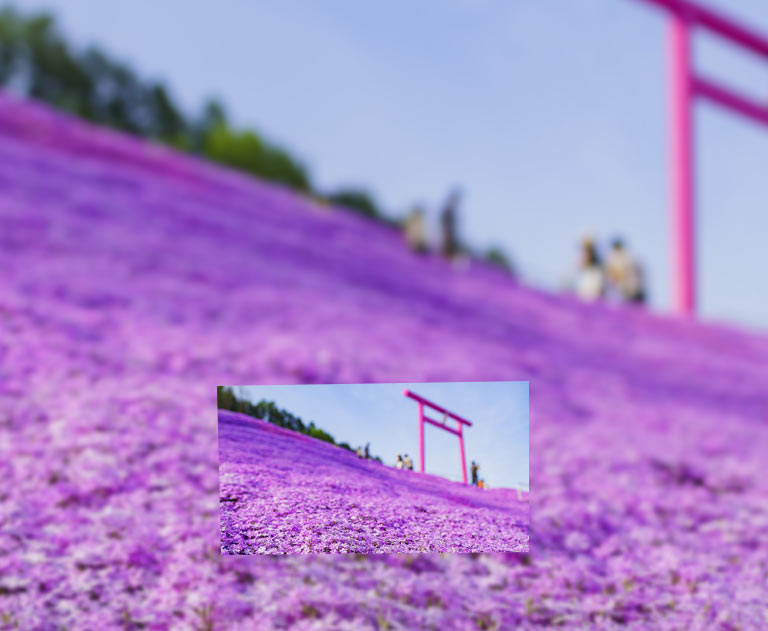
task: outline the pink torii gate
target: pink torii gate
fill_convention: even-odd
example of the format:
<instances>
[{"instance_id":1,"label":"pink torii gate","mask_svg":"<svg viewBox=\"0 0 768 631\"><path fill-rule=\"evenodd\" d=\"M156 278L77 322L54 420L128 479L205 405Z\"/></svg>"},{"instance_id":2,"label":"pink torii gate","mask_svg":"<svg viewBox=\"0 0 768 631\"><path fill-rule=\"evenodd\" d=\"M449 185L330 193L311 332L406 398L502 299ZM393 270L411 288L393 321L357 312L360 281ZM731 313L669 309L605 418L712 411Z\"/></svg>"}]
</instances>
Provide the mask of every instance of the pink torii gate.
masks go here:
<instances>
[{"instance_id":1,"label":"pink torii gate","mask_svg":"<svg viewBox=\"0 0 768 631\"><path fill-rule=\"evenodd\" d=\"M419 428L418 427L419 446L419 471L423 473L425 464L424 447L424 422L429 423L439 428L458 436L460 445L460 450L463 482L467 485L467 478L465 454L462 429L464 425L471 426L471 422L448 410L414 393L407 389L402 393L418 402ZM424 412L424 406L431 408L443 414L443 422L436 421L426 416ZM448 417L457 421L457 428L455 429L447 426Z\"/></svg>"},{"instance_id":2,"label":"pink torii gate","mask_svg":"<svg viewBox=\"0 0 768 631\"><path fill-rule=\"evenodd\" d=\"M671 208L673 279L673 304L678 313L689 317L695 310L695 221L693 159L693 133L692 114L695 97L706 99L758 123L768 125L768 107L736 93L699 74L691 68L690 34L693 28L697 27L715 34L768 60L768 39L744 26L709 9L687 0L642 0L664 9L670 13L669 48L670 98Z\"/></svg>"}]
</instances>

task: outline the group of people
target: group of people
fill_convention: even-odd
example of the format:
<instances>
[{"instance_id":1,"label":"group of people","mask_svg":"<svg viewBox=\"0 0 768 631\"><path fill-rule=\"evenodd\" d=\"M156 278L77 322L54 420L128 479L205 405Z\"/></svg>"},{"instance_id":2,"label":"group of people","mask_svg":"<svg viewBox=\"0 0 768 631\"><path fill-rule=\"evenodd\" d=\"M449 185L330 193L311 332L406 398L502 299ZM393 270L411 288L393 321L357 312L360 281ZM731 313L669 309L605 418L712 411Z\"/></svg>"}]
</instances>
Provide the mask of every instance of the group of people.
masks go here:
<instances>
[{"instance_id":1,"label":"group of people","mask_svg":"<svg viewBox=\"0 0 768 631\"><path fill-rule=\"evenodd\" d=\"M401 454L397 454L396 468L399 469L413 470L413 463L410 457L406 453L403 457Z\"/></svg>"},{"instance_id":2,"label":"group of people","mask_svg":"<svg viewBox=\"0 0 768 631\"><path fill-rule=\"evenodd\" d=\"M449 259L455 258L460 252L459 240L457 236L456 223L458 208L461 197L459 190L454 190L450 195L440 214L440 231L439 250L442 255ZM403 225L406 242L411 249L419 253L425 253L429 250L429 246L425 223L425 214L422 207L417 206L407 216Z\"/></svg>"},{"instance_id":3,"label":"group of people","mask_svg":"<svg viewBox=\"0 0 768 631\"><path fill-rule=\"evenodd\" d=\"M612 242L608 255L603 259L595 242L591 237L585 237L581 244L581 255L574 284L576 293L585 300L594 300L606 297L617 299L630 303L643 304L646 300L646 290L643 270L639 263L629 254L622 239L616 237Z\"/></svg>"},{"instance_id":4,"label":"group of people","mask_svg":"<svg viewBox=\"0 0 768 631\"><path fill-rule=\"evenodd\" d=\"M484 480L479 478L479 464L472 460L471 465L471 473L472 485L481 488L488 488Z\"/></svg>"},{"instance_id":5,"label":"group of people","mask_svg":"<svg viewBox=\"0 0 768 631\"><path fill-rule=\"evenodd\" d=\"M357 456L361 459L364 458L367 460L370 459L370 443L366 443L364 450L362 447L358 447L356 451Z\"/></svg>"},{"instance_id":6,"label":"group of people","mask_svg":"<svg viewBox=\"0 0 768 631\"><path fill-rule=\"evenodd\" d=\"M646 303L647 294L644 271L638 261L630 254L621 238L616 238L611 242L608 254L603 258L596 243L592 237L587 236L582 240L580 258L575 279L570 283L581 298L588 300L607 298L638 304ZM461 194L458 189L451 192L440 213L439 220L439 242L437 246L441 255L458 263L462 262L461 248L457 235L456 223ZM414 208L406 218L403 225L405 240L412 250L419 253L427 253L430 249L425 223L425 213L421 206Z\"/></svg>"},{"instance_id":7,"label":"group of people","mask_svg":"<svg viewBox=\"0 0 768 631\"><path fill-rule=\"evenodd\" d=\"M481 488L488 488L484 480L479 478L479 465L474 461L472 461L471 466L472 485ZM398 454L396 461L396 468L402 470L413 470L413 462L407 453L404 455Z\"/></svg>"},{"instance_id":8,"label":"group of people","mask_svg":"<svg viewBox=\"0 0 768 631\"><path fill-rule=\"evenodd\" d=\"M606 298L637 304L645 303L647 295L644 271L638 261L630 255L622 238L616 238L611 242L609 251L604 260L597 245L592 237L588 236L581 241L581 254L575 277L570 284L579 296L587 300ZM437 247L441 255L460 264L463 259L457 233L456 224L458 209L462 193L456 188L450 194L439 215L439 242ZM406 217L403 226L406 243L414 252L425 253L431 250L425 224L425 213L423 207L417 206Z\"/></svg>"},{"instance_id":9,"label":"group of people","mask_svg":"<svg viewBox=\"0 0 768 631\"><path fill-rule=\"evenodd\" d=\"M396 469L402 469L413 470L413 463L410 457L406 453L405 455L397 454ZM356 451L358 458L367 460L371 459L370 452L370 443L367 443L364 448L359 446Z\"/></svg>"}]
</instances>

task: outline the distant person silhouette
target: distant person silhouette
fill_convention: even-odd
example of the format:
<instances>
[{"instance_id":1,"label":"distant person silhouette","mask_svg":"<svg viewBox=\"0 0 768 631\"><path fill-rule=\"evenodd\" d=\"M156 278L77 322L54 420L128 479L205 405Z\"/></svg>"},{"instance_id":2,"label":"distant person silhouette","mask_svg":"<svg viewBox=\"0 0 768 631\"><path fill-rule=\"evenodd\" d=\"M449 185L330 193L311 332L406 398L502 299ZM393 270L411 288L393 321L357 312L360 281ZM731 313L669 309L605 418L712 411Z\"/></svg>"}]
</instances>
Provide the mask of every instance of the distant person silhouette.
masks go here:
<instances>
[{"instance_id":1,"label":"distant person silhouette","mask_svg":"<svg viewBox=\"0 0 768 631\"><path fill-rule=\"evenodd\" d=\"M400 453L397 455L396 468L399 469L403 469L404 465L403 459Z\"/></svg>"},{"instance_id":2,"label":"distant person silhouette","mask_svg":"<svg viewBox=\"0 0 768 631\"><path fill-rule=\"evenodd\" d=\"M605 268L606 278L610 286L623 300L641 304L645 302L646 296L643 271L639 264L628 252L622 239L614 238L611 249L606 261Z\"/></svg>"},{"instance_id":3,"label":"distant person silhouette","mask_svg":"<svg viewBox=\"0 0 768 631\"><path fill-rule=\"evenodd\" d=\"M362 459L363 456L362 447L358 447L356 451L356 452L358 458Z\"/></svg>"},{"instance_id":4,"label":"distant person silhouette","mask_svg":"<svg viewBox=\"0 0 768 631\"><path fill-rule=\"evenodd\" d=\"M404 459L404 468L408 470L413 470L413 464L411 460L407 454L405 454Z\"/></svg>"},{"instance_id":5,"label":"distant person silhouette","mask_svg":"<svg viewBox=\"0 0 768 631\"><path fill-rule=\"evenodd\" d=\"M370 443L367 443L365 447L364 454L365 460L370 459L370 453L369 449Z\"/></svg>"},{"instance_id":6,"label":"distant person silhouette","mask_svg":"<svg viewBox=\"0 0 768 631\"><path fill-rule=\"evenodd\" d=\"M403 226L406 241L410 249L418 253L425 253L428 249L426 234L424 223L424 210L420 207L415 207L408 215L405 220Z\"/></svg>"},{"instance_id":7,"label":"distant person silhouette","mask_svg":"<svg viewBox=\"0 0 768 631\"><path fill-rule=\"evenodd\" d=\"M440 243L441 253L447 258L451 259L458 253L459 249L458 241L456 231L456 223L458 207L461 197L461 192L457 189L450 194L446 203L441 212L440 217L441 238Z\"/></svg>"},{"instance_id":8,"label":"distant person silhouette","mask_svg":"<svg viewBox=\"0 0 768 631\"><path fill-rule=\"evenodd\" d=\"M583 299L588 300L595 300L602 297L605 292L605 275L602 266L602 261L594 241L591 237L587 236L582 240L581 247L581 258L578 265L575 284L576 293Z\"/></svg>"},{"instance_id":9,"label":"distant person silhouette","mask_svg":"<svg viewBox=\"0 0 768 631\"><path fill-rule=\"evenodd\" d=\"M472 461L471 466L472 485L478 486L478 477L479 465L474 461Z\"/></svg>"}]
</instances>

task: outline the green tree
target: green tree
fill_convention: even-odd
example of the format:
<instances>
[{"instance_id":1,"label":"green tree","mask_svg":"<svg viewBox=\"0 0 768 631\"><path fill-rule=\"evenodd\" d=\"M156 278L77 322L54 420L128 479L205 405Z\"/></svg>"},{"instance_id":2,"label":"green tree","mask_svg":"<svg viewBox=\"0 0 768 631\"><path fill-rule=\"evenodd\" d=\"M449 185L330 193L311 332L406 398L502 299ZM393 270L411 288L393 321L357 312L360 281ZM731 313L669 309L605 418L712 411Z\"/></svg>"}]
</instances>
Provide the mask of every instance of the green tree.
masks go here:
<instances>
[{"instance_id":1,"label":"green tree","mask_svg":"<svg viewBox=\"0 0 768 631\"><path fill-rule=\"evenodd\" d=\"M355 188L353 189L342 189L331 193L326 196L327 200L331 203L359 213L365 216L376 219L382 217L382 213L378 206L371 195L362 189Z\"/></svg>"},{"instance_id":2,"label":"green tree","mask_svg":"<svg viewBox=\"0 0 768 631\"><path fill-rule=\"evenodd\" d=\"M285 151L270 144L253 131L235 131L222 121L217 121L206 133L203 143L203 153L212 160L288 186L305 192L310 190L310 181L305 168Z\"/></svg>"},{"instance_id":3,"label":"green tree","mask_svg":"<svg viewBox=\"0 0 768 631\"><path fill-rule=\"evenodd\" d=\"M42 100L94 122L171 145L179 149L196 153L216 162L283 185L367 217L395 226L401 223L389 217L369 192L359 187L343 188L324 195L313 189L309 172L302 162L285 149L267 140L253 130L234 128L228 120L225 108L215 99L208 99L198 116L188 116L175 102L168 87L159 82L138 76L130 67L94 47L81 50L69 44L50 15L41 13L25 16L10 8L0 9L0 84L29 97ZM504 264L498 256L492 262Z\"/></svg>"},{"instance_id":4,"label":"green tree","mask_svg":"<svg viewBox=\"0 0 768 631\"><path fill-rule=\"evenodd\" d=\"M237 411L237 400L231 388L223 386L217 386L217 400L218 408L233 411Z\"/></svg>"},{"instance_id":5,"label":"green tree","mask_svg":"<svg viewBox=\"0 0 768 631\"><path fill-rule=\"evenodd\" d=\"M484 256L486 261L492 264L503 268L510 272L514 271L512 263L504 251L497 247L491 247L486 252Z\"/></svg>"},{"instance_id":6,"label":"green tree","mask_svg":"<svg viewBox=\"0 0 768 631\"><path fill-rule=\"evenodd\" d=\"M298 417L287 410L279 408L273 401L261 400L255 404L237 397L234 392L233 388L225 386L217 386L217 400L218 408L238 412L261 419L265 420L276 425L296 431L350 451L354 451L347 442L337 443L332 435L319 427L312 421L307 425ZM371 457L375 461L382 462L379 457Z\"/></svg>"}]
</instances>

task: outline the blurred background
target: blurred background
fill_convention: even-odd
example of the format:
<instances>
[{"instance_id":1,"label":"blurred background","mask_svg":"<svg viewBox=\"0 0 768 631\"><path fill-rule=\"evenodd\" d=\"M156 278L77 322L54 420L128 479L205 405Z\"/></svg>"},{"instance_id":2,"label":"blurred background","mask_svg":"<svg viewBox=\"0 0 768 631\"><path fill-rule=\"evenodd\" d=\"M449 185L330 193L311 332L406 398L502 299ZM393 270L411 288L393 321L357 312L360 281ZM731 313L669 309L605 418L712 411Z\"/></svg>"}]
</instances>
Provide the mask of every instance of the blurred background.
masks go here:
<instances>
[{"instance_id":1,"label":"blurred background","mask_svg":"<svg viewBox=\"0 0 768 631\"><path fill-rule=\"evenodd\" d=\"M0 37L0 332L0 575L0 618L17 629L141 629L343 628L365 629L676 628L765 629L768 525L768 338L742 329L766 327L764 235L768 133L702 102L695 110L700 311L706 323L656 316L618 302L648 302L653 312L670 312L667 15L635 0L338 2L68 2L2 4ZM219 493L213 385L481 381L528 380L531 387L532 555L296 559L223 563L217 538ZM768 67L698 33L695 65L768 107ZM761 32L768 32L764 3L711 1ZM558 292L567 290L612 303L589 304Z\"/></svg>"},{"instance_id":2,"label":"blurred background","mask_svg":"<svg viewBox=\"0 0 768 631\"><path fill-rule=\"evenodd\" d=\"M642 269L650 307L662 311L670 308L667 155L666 15L633 0L596 0L539 2L466 0L440 4L399 0L383 4L346 2L210 3L169 0L165 2L97 3L83 0L5 2L0 23L0 80L6 90L42 99L97 121L159 140L295 188L310 196L395 224L422 208L426 241L437 240L446 206L453 207L458 250L470 257L486 258L512 270L526 283L555 291L567 286L579 256L579 241L587 234L605 251L614 237L621 237ZM762 243L768 224L763 202L768 188L763 166L768 160L768 134L748 122L702 103L695 114L700 315L765 330L768 320L763 274L768 258ZM768 102L768 69L719 41L696 35L696 66L760 101ZM713 0L709 4L768 32L768 11L760 0Z\"/></svg>"}]
</instances>

